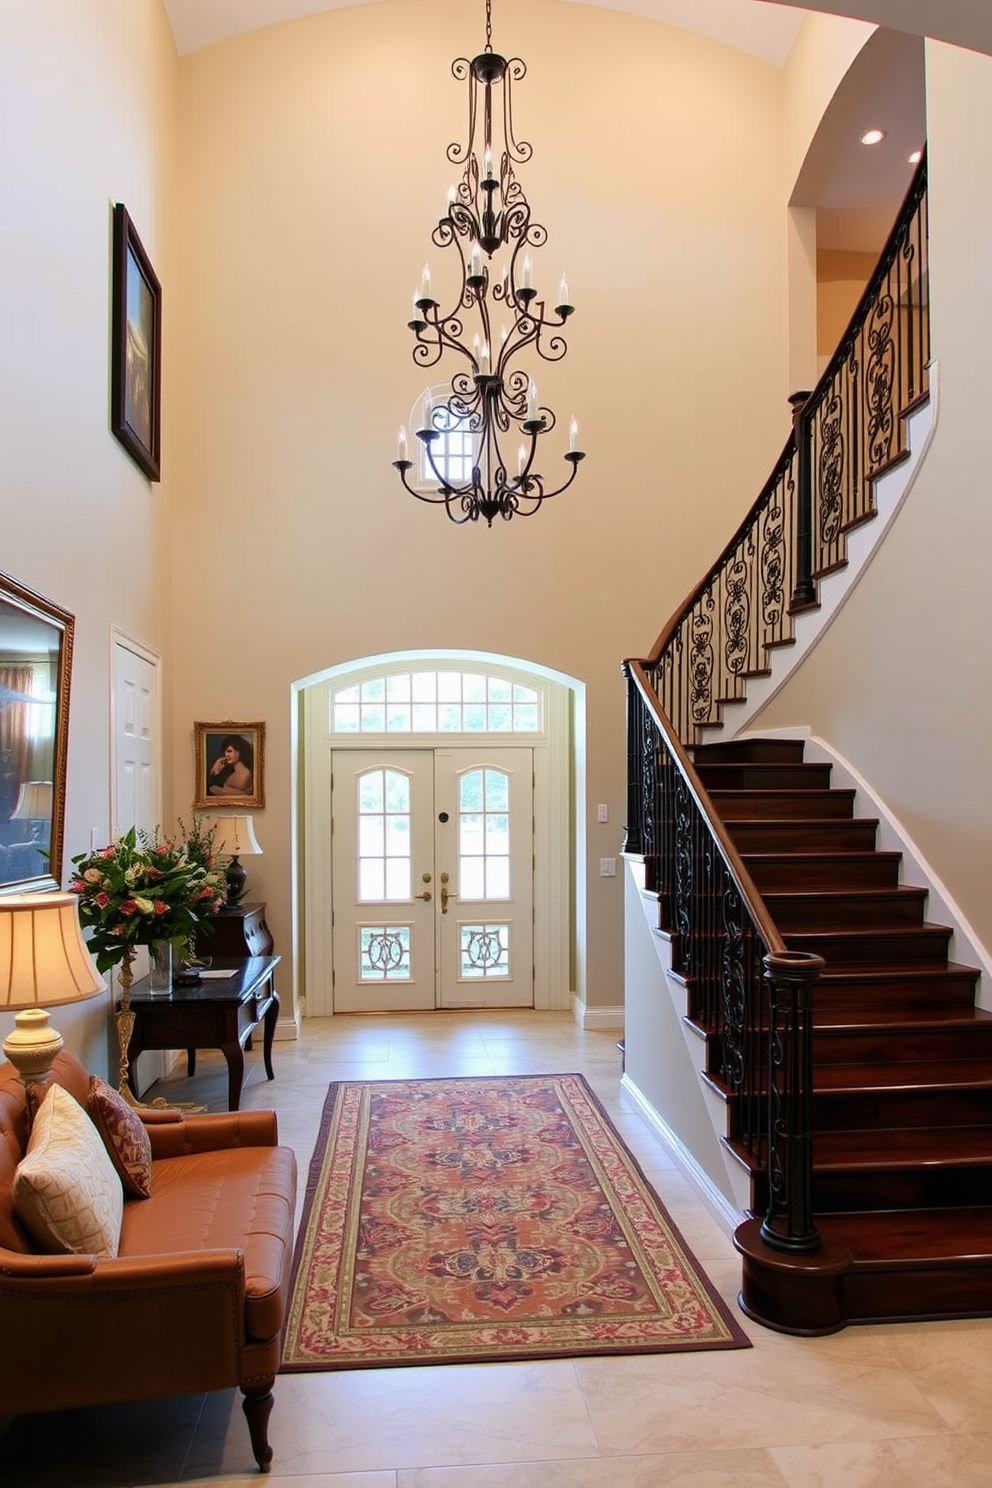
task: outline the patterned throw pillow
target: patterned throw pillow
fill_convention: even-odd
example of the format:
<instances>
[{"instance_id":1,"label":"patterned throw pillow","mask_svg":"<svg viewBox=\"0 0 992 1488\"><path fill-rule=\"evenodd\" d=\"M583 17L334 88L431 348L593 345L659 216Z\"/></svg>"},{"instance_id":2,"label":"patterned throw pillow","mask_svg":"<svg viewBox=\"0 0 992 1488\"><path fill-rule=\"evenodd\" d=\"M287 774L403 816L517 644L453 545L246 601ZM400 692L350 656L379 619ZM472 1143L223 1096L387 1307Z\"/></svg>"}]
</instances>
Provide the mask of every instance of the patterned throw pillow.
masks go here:
<instances>
[{"instance_id":1,"label":"patterned throw pillow","mask_svg":"<svg viewBox=\"0 0 992 1488\"><path fill-rule=\"evenodd\" d=\"M87 1110L101 1137L126 1193L139 1198L148 1198L150 1193L152 1160L150 1139L142 1121L120 1094L97 1076L91 1076Z\"/></svg>"},{"instance_id":2,"label":"patterned throw pillow","mask_svg":"<svg viewBox=\"0 0 992 1488\"><path fill-rule=\"evenodd\" d=\"M74 1098L56 1083L50 1087L37 1110L27 1150L14 1175L13 1194L15 1212L41 1250L47 1253L69 1252L114 1257L118 1252L123 1209L122 1185L91 1119Z\"/></svg>"}]
</instances>

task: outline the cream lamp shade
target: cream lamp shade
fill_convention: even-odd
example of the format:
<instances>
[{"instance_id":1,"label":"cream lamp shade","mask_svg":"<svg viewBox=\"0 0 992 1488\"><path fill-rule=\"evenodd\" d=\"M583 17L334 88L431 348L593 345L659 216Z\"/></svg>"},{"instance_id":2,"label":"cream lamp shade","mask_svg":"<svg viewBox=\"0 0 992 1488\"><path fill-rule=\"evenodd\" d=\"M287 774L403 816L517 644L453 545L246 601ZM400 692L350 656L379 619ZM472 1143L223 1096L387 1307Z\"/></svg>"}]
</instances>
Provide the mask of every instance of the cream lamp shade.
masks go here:
<instances>
[{"instance_id":1,"label":"cream lamp shade","mask_svg":"<svg viewBox=\"0 0 992 1488\"><path fill-rule=\"evenodd\" d=\"M21 784L17 801L10 819L39 821L50 820L52 816L53 786L52 781L27 781Z\"/></svg>"},{"instance_id":2,"label":"cream lamp shade","mask_svg":"<svg viewBox=\"0 0 992 1488\"><path fill-rule=\"evenodd\" d=\"M60 1034L50 1026L48 1008L87 999L105 990L106 984L96 971L84 941L79 920L77 896L66 892L0 896L0 1011L15 1011L15 1028L3 1041L3 1051L25 1084L45 1078L64 1042Z\"/></svg>"},{"instance_id":3,"label":"cream lamp shade","mask_svg":"<svg viewBox=\"0 0 992 1488\"><path fill-rule=\"evenodd\" d=\"M213 848L216 853L234 857L262 854L262 850L256 838L253 827L253 819L246 815L209 817L209 824L214 828Z\"/></svg>"},{"instance_id":4,"label":"cream lamp shade","mask_svg":"<svg viewBox=\"0 0 992 1488\"><path fill-rule=\"evenodd\" d=\"M229 857L230 861L226 872L227 886L227 897L222 909L234 909L239 905L245 894L247 874L239 859L242 855L262 855L262 850L255 836L252 817L245 815L226 815L207 818L208 824L214 829L213 848L215 853Z\"/></svg>"}]
</instances>

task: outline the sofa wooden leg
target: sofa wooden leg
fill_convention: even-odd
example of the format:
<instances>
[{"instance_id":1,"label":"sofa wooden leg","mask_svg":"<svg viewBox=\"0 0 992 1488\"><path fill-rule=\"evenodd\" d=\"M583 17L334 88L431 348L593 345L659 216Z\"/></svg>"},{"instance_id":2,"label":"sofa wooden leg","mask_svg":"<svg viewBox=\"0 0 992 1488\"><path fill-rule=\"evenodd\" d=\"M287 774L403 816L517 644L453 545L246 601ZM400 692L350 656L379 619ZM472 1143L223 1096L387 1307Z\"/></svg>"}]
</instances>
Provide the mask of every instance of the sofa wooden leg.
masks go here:
<instances>
[{"instance_id":1,"label":"sofa wooden leg","mask_svg":"<svg viewBox=\"0 0 992 1488\"><path fill-rule=\"evenodd\" d=\"M268 1441L268 1421L274 1402L271 1380L257 1387L242 1387L243 1398L243 1409L247 1420L253 1453L262 1473L270 1472L273 1453Z\"/></svg>"}]
</instances>

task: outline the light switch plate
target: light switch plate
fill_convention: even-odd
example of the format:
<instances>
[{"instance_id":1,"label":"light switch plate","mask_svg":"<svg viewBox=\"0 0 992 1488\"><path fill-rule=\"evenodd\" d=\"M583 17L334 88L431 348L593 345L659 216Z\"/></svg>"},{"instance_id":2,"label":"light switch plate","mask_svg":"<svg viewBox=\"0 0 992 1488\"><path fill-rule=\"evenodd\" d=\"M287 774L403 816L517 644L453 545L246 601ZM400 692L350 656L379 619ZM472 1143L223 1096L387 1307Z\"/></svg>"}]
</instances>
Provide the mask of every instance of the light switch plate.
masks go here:
<instances>
[{"instance_id":1,"label":"light switch plate","mask_svg":"<svg viewBox=\"0 0 992 1488\"><path fill-rule=\"evenodd\" d=\"M615 877L617 872L616 863L616 858L600 858L600 877Z\"/></svg>"}]
</instances>

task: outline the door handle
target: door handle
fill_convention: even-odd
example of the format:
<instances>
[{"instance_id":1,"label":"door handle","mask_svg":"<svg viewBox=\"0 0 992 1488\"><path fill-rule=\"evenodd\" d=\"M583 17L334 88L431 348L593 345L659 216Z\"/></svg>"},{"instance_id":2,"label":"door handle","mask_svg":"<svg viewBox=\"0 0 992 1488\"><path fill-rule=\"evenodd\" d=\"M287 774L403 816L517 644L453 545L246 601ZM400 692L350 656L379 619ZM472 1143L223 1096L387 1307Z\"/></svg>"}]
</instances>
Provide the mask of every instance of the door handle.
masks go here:
<instances>
[{"instance_id":1,"label":"door handle","mask_svg":"<svg viewBox=\"0 0 992 1488\"><path fill-rule=\"evenodd\" d=\"M442 874L442 884L440 893L441 903L441 913L445 915L448 911L448 903L449 899L456 899L458 895L449 891L446 882L443 881L446 876Z\"/></svg>"},{"instance_id":2,"label":"door handle","mask_svg":"<svg viewBox=\"0 0 992 1488\"><path fill-rule=\"evenodd\" d=\"M419 894L415 894L412 898L430 903L432 899L432 893L428 890Z\"/></svg>"}]
</instances>

